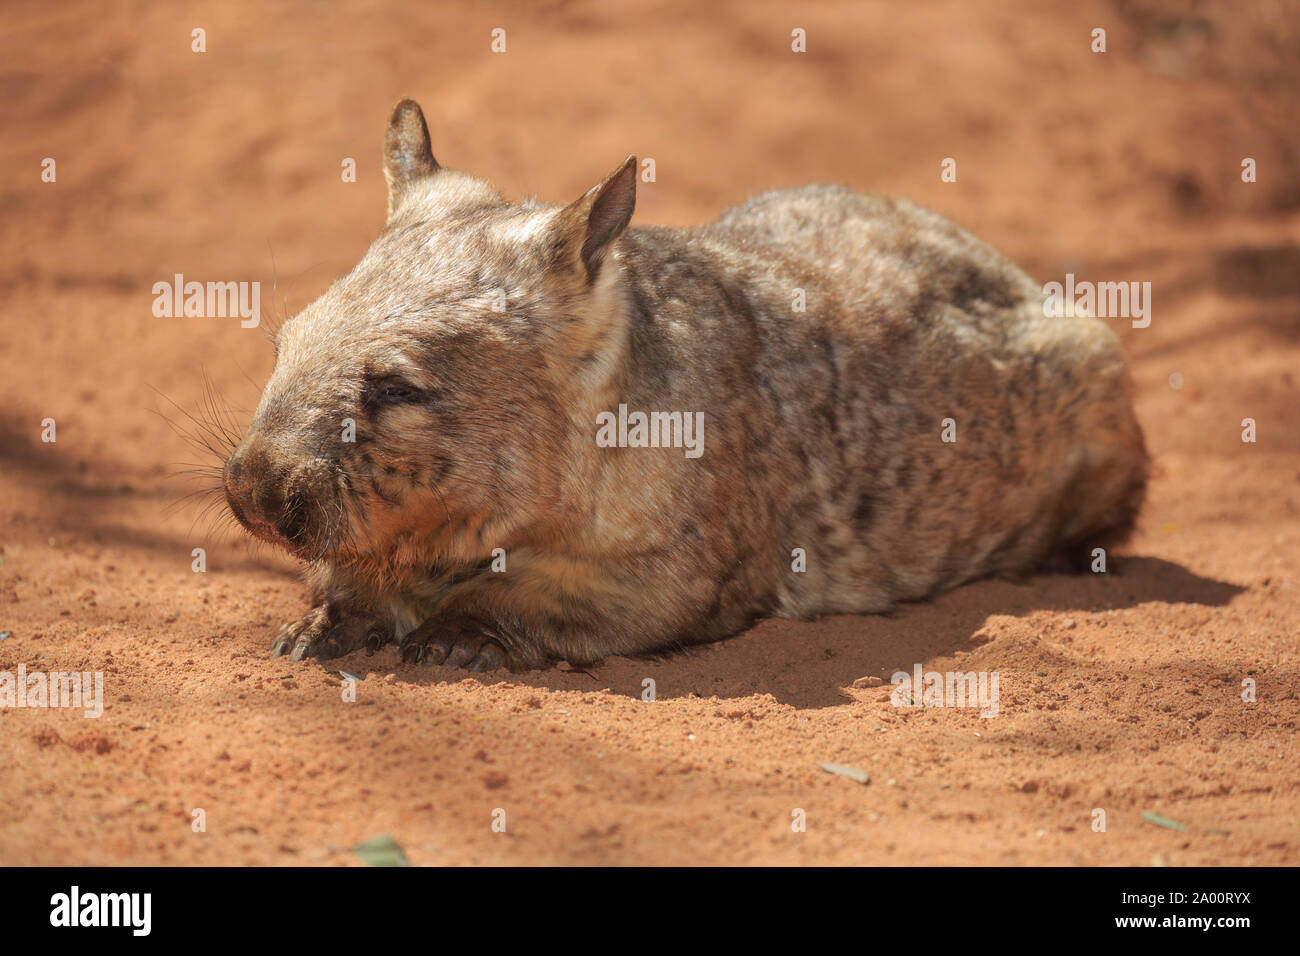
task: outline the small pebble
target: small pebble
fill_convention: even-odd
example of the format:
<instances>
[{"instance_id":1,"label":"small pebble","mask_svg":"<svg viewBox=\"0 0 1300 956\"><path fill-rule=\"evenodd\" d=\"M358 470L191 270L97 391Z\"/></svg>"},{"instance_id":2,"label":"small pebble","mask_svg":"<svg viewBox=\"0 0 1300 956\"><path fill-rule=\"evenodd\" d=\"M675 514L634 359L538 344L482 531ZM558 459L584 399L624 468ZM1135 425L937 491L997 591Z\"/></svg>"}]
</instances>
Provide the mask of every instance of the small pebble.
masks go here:
<instances>
[{"instance_id":1,"label":"small pebble","mask_svg":"<svg viewBox=\"0 0 1300 956\"><path fill-rule=\"evenodd\" d=\"M831 763L823 762L818 764L820 768L828 772L843 776L856 782L864 785L868 783L870 778L866 771L853 767Z\"/></svg>"}]
</instances>

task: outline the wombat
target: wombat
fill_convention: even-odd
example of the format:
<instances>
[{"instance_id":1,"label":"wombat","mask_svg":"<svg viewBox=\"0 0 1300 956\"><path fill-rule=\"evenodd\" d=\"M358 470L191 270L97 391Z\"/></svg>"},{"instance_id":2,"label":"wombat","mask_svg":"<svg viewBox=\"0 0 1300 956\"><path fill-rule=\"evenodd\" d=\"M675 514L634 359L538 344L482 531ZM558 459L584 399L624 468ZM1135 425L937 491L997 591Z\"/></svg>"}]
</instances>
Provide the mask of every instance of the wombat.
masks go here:
<instances>
[{"instance_id":1,"label":"wombat","mask_svg":"<svg viewBox=\"0 0 1300 956\"><path fill-rule=\"evenodd\" d=\"M250 533L304 560L314 609L276 635L272 653L324 659L397 640L404 660L482 670L593 663L609 655L657 655L735 635L763 617L883 611L980 577L1077 568L1129 534L1144 495L1148 462L1118 339L1094 317L1045 318L1041 288L992 248L935 214L898 199L869 197L835 185L763 193L700 228L630 228L638 171L635 156L570 205L507 201L489 184L436 163L420 107L408 99L396 106L383 142L389 206L386 226L354 270L277 331L275 366L247 432L224 466L226 500Z\"/></svg>"}]
</instances>

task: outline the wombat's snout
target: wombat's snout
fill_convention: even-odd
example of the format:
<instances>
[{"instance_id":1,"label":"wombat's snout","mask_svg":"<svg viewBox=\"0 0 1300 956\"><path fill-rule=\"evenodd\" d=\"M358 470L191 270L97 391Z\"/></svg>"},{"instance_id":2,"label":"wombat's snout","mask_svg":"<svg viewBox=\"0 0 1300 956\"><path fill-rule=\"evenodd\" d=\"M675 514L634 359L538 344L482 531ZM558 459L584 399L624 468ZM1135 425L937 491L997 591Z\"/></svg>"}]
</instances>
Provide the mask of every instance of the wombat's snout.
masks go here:
<instances>
[{"instance_id":1,"label":"wombat's snout","mask_svg":"<svg viewBox=\"0 0 1300 956\"><path fill-rule=\"evenodd\" d=\"M304 463L278 456L260 439L250 436L245 439L227 461L222 472L226 498L233 514L249 531L260 536L278 538L295 550L306 547L313 539L313 514L319 509L313 504L326 489L320 487L321 469L315 461Z\"/></svg>"}]
</instances>

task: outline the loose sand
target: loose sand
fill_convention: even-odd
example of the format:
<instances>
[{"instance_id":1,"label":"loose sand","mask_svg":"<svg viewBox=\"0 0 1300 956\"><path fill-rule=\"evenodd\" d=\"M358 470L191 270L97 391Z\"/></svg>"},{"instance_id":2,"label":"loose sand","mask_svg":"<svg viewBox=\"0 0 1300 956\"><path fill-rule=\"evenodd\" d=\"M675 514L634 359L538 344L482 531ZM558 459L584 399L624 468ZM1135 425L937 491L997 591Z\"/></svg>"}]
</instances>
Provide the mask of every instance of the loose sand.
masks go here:
<instances>
[{"instance_id":1,"label":"loose sand","mask_svg":"<svg viewBox=\"0 0 1300 956\"><path fill-rule=\"evenodd\" d=\"M390 833L414 863L1279 864L1300 862L1297 626L1300 621L1300 212L1297 19L1256 22L1248 4L1199 5L1196 16L1165 16L1156 4L799 4L665 4L553 3L523 14L496 4L7 3L0 31L0 209L0 631L0 671L103 671L107 706L97 721L59 710L0 709L0 863L361 864L351 846ZM379 146L387 110L404 94L423 102L439 161L489 177L510 193L574 199L632 151L657 161L657 183L642 185L635 223L690 224L767 187L826 181L911 197L990 240L1038 278L1153 282L1153 323L1140 331L1113 319L1133 362L1138 409L1157 468L1140 531L1110 574L979 583L890 615L766 623L732 641L661 663L612 659L592 671L480 676L401 666L393 648L322 665L267 658L274 629L306 608L293 563L226 532L188 503L176 463L203 461L166 423L204 412L206 380L241 429L273 360L264 336L229 319L156 319L151 284L172 279L257 280L293 313L351 267L383 223ZM891 706L888 687L852 689L855 678L924 668L1000 673L1000 712ZM867 786L817 768L824 760L867 770ZM363 676L355 704L341 701L340 668ZM808 54L790 53L792 28L808 30ZM1089 52L1092 28L1107 28L1108 53ZM507 29L507 54L490 53L490 30ZM1242 157L1258 161L1258 183L1241 183ZM957 158L958 182L940 182L942 158ZM207 53L190 52L192 28L207 29ZM56 158L57 183L40 182L42 158ZM193 548L207 548L207 573L191 572ZM1184 823L1179 831L1144 821L1146 811ZM57 443L40 441L43 418L57 420ZM1258 442L1242 443L1242 419L1257 422ZM341 182L346 157L357 160L358 183Z\"/></svg>"}]
</instances>

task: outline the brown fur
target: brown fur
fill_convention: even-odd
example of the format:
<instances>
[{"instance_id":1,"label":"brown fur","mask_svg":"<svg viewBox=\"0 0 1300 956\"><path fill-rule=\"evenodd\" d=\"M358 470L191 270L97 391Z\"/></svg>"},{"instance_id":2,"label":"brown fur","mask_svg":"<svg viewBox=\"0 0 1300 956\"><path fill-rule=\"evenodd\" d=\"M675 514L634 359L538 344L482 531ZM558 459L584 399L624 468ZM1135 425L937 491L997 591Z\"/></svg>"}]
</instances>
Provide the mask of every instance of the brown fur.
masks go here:
<instances>
[{"instance_id":1,"label":"brown fur","mask_svg":"<svg viewBox=\"0 0 1300 956\"><path fill-rule=\"evenodd\" d=\"M1142 504L1148 464L1117 339L1095 318L1043 318L1041 290L996 251L945 220L912 204L821 185L760 195L703 227L626 229L635 196L635 159L569 206L506 202L490 185L435 163L419 106L406 100L396 108L385 142L390 214L386 227L356 268L278 332L277 363L247 434L225 468L233 513L254 533L305 558L315 609L276 637L275 653L326 657L399 639L406 659L487 669L665 652L734 635L762 616L882 611L983 576L1085 564L1093 548L1121 542ZM595 417L622 404L631 410L704 412L704 454L688 459L681 448L598 448ZM956 421L957 442L940 441L944 418ZM494 548L505 549L507 570L490 569ZM792 571L794 548L806 551L806 572ZM806 290L806 312L791 308L795 289ZM355 420L355 443L341 441L346 419Z\"/></svg>"}]
</instances>

